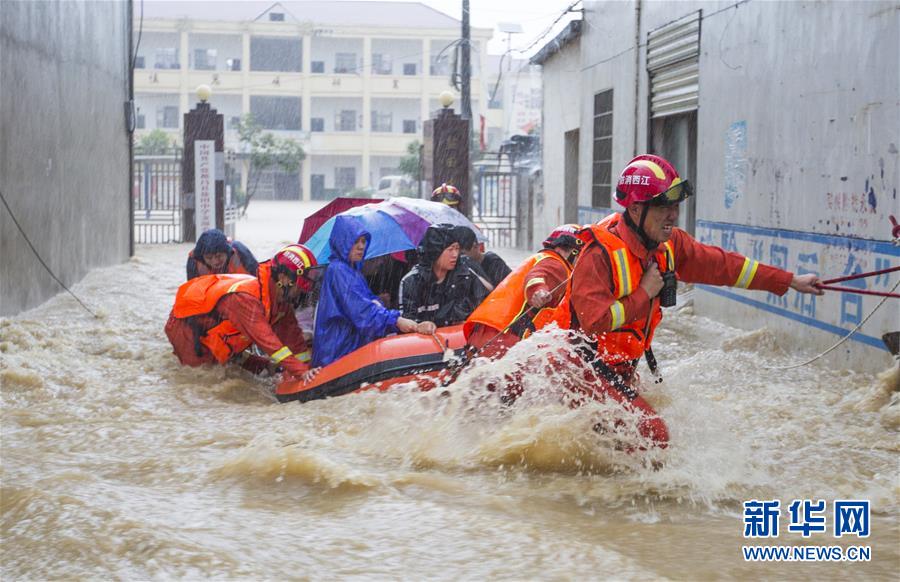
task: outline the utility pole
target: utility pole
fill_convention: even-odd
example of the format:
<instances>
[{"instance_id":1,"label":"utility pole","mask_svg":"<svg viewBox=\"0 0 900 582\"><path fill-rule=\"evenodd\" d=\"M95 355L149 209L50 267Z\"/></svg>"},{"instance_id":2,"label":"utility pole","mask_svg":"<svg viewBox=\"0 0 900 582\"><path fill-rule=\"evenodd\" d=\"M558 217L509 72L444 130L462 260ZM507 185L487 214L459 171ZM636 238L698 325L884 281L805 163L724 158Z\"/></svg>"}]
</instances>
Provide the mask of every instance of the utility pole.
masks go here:
<instances>
[{"instance_id":1,"label":"utility pole","mask_svg":"<svg viewBox=\"0 0 900 582\"><path fill-rule=\"evenodd\" d=\"M461 85L462 109L462 118L468 120L472 120L471 95L470 83L471 79L470 50L470 37L469 0L463 0L462 7L462 49L461 69L462 81Z\"/></svg>"}]
</instances>

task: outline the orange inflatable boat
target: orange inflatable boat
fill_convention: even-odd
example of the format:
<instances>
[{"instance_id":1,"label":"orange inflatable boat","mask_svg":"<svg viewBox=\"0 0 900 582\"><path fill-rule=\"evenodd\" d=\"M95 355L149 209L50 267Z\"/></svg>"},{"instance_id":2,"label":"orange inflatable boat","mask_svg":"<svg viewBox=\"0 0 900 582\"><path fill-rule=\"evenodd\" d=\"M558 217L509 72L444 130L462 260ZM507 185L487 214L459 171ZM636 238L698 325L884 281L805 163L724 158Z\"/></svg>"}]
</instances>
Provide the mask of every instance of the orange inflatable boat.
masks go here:
<instances>
[{"instance_id":1,"label":"orange inflatable boat","mask_svg":"<svg viewBox=\"0 0 900 582\"><path fill-rule=\"evenodd\" d=\"M462 356L465 343L462 325L437 329L436 337L417 334L399 334L377 340L350 353L323 368L311 382L296 380L284 381L277 386L276 397L281 403L296 400L302 402L342 395L365 389L377 389L383 391L396 384L410 381L416 376L423 390L437 386L439 374L450 365L449 350L453 351L454 356Z\"/></svg>"}]
</instances>

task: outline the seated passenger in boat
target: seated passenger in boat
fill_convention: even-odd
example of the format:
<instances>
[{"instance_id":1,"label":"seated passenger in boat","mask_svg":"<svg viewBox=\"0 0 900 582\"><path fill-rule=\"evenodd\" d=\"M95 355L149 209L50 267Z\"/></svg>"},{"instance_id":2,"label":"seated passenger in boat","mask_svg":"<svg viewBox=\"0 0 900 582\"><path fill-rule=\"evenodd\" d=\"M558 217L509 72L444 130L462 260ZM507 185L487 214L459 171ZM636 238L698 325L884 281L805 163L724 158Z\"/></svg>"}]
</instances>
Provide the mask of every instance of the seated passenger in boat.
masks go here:
<instances>
[{"instance_id":1,"label":"seated passenger in boat","mask_svg":"<svg viewBox=\"0 0 900 582\"><path fill-rule=\"evenodd\" d=\"M454 225L441 224L428 227L419 246L419 263L401 280L400 293L400 303L403 316L418 321L430 321L441 327L462 323L489 294L489 284L470 267L468 260L460 260L460 246Z\"/></svg>"},{"instance_id":2,"label":"seated passenger in boat","mask_svg":"<svg viewBox=\"0 0 900 582\"><path fill-rule=\"evenodd\" d=\"M435 325L418 323L401 315L400 311L386 308L370 290L361 271L364 256L371 237L359 220L351 216L337 216L329 240L331 253L322 284L317 308L313 348L313 367L324 366L374 340L395 332L405 333L414 332L429 334L434 333Z\"/></svg>"}]
</instances>

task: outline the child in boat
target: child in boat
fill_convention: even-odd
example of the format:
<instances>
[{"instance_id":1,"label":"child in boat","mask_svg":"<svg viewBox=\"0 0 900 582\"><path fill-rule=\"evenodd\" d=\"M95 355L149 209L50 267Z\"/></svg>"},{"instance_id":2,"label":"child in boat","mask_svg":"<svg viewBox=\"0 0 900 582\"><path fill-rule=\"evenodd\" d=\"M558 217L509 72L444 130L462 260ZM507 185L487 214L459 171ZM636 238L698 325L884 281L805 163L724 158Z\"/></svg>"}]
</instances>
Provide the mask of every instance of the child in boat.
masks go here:
<instances>
[{"instance_id":1,"label":"child in boat","mask_svg":"<svg viewBox=\"0 0 900 582\"><path fill-rule=\"evenodd\" d=\"M405 333L414 332L428 334L434 333L435 325L427 323L419 324L408 318L402 317L400 311L386 308L370 290L361 271L363 261L371 236L359 220L351 216L337 216L329 240L331 250L330 261L323 280L317 309L313 349L313 367L324 366L374 340L395 332Z\"/></svg>"}]
</instances>

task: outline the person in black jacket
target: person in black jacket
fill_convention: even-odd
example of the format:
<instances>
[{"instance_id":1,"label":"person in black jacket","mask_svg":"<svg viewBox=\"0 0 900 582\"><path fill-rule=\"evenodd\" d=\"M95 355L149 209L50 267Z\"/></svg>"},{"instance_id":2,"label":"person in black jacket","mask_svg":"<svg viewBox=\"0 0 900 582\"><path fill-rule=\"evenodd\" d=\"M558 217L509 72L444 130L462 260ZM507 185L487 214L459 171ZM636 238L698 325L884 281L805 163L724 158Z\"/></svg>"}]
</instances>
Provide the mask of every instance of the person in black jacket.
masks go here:
<instances>
[{"instance_id":1,"label":"person in black jacket","mask_svg":"<svg viewBox=\"0 0 900 582\"><path fill-rule=\"evenodd\" d=\"M441 327L462 323L488 294L489 290L465 260L460 261L460 248L455 229L451 224L431 225L427 230L419 246L419 263L402 279L400 287L400 307L403 316L419 322L430 321Z\"/></svg>"},{"instance_id":2,"label":"person in black jacket","mask_svg":"<svg viewBox=\"0 0 900 582\"><path fill-rule=\"evenodd\" d=\"M478 242L475 233L469 228L465 226L457 226L456 231L460 246L461 253L480 268L479 272L485 274L492 287L496 287L503 279L511 273L511 269L500 256L493 252L484 252L484 243Z\"/></svg>"}]
</instances>

